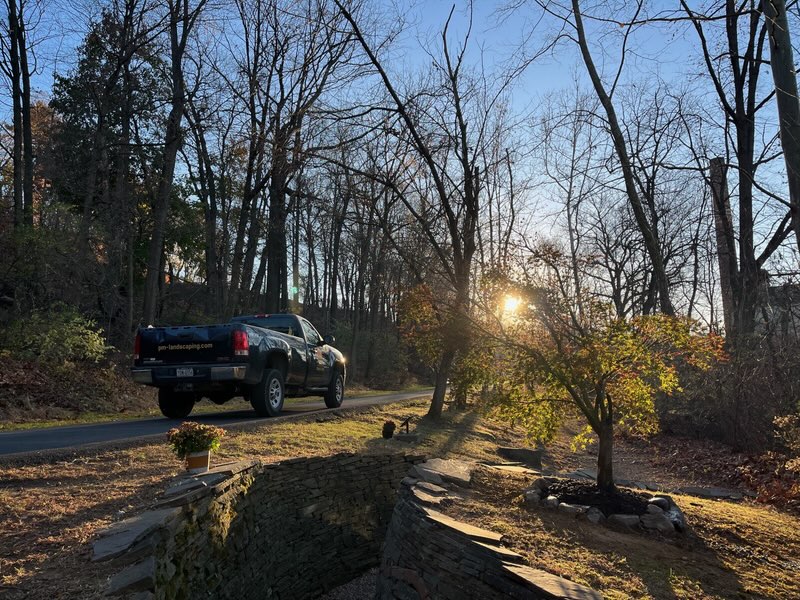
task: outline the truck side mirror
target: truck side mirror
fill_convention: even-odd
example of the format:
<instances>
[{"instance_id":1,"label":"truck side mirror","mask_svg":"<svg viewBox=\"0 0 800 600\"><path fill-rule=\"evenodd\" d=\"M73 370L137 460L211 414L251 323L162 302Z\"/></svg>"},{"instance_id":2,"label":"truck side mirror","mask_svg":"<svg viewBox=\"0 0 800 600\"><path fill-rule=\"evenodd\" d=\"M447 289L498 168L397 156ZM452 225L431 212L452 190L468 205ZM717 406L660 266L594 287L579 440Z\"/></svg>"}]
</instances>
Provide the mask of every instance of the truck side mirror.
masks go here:
<instances>
[{"instance_id":1,"label":"truck side mirror","mask_svg":"<svg viewBox=\"0 0 800 600\"><path fill-rule=\"evenodd\" d=\"M323 338L323 343L327 345L332 345L334 344L336 340L334 336L329 334L330 335L325 335Z\"/></svg>"}]
</instances>

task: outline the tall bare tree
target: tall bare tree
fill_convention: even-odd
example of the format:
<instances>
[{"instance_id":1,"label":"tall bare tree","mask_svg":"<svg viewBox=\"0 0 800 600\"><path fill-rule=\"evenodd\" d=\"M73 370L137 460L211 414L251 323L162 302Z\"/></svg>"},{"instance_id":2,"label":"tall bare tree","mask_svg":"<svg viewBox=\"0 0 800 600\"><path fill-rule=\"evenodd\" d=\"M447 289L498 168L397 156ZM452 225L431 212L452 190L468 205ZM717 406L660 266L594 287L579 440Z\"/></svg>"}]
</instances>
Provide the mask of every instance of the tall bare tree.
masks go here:
<instances>
[{"instance_id":1,"label":"tall bare tree","mask_svg":"<svg viewBox=\"0 0 800 600\"><path fill-rule=\"evenodd\" d=\"M789 186L789 201L792 227L798 248L800 251L800 99L798 95L797 77L785 0L765 0L762 4L765 13L770 42L770 65L773 77L778 110L780 135Z\"/></svg>"},{"instance_id":2,"label":"tall bare tree","mask_svg":"<svg viewBox=\"0 0 800 600\"><path fill-rule=\"evenodd\" d=\"M181 122L185 111L186 101L183 69L187 45L207 0L198 0L193 7L190 0L168 0L168 30L170 53L171 93L171 106L166 124L160 181L154 205L154 225L148 249L147 270L144 294L143 319L145 323L153 323L156 316L159 282L163 277L161 270L162 255L164 251L165 228L168 216L177 155L181 142Z\"/></svg>"},{"instance_id":3,"label":"tall bare tree","mask_svg":"<svg viewBox=\"0 0 800 600\"><path fill-rule=\"evenodd\" d=\"M482 173L480 160L483 147L489 143L489 123L511 79L501 79L495 88L482 79L480 87L466 72L466 55L472 27L472 11L470 5L467 32L457 49L453 49L448 35L455 7L451 10L440 36L440 54L433 59L433 84L437 90L403 97L350 11L341 1L335 0L389 95L404 135L424 166L413 178L425 190L417 196L421 203L415 204L412 196L397 188L393 182L383 181L394 189L408 212L420 228L435 254L440 272L450 289L450 300L443 308L443 345L436 371L436 383L429 414L436 419L442 412L448 378L457 352L470 346L471 285L473 273L473 260L477 247L477 230L481 214ZM444 235L439 235L438 228L443 225Z\"/></svg>"},{"instance_id":4,"label":"tall bare tree","mask_svg":"<svg viewBox=\"0 0 800 600\"><path fill-rule=\"evenodd\" d=\"M603 81L593 58L584 26L579 0L572 0L572 11L576 36L582 57L594 89L607 117L608 125L622 173L626 193L651 261L653 270L653 279L658 292L659 307L664 314L671 315L676 313L670 297L670 283L668 278L662 249L659 240L658 224L649 218L641 195L641 191L638 187L629 149L626 143L613 100L613 96L623 68L628 37L633 27L628 24L622 46L622 55L619 60L617 72L609 90ZM636 15L642 7L641 0L637 4Z\"/></svg>"},{"instance_id":5,"label":"tall bare tree","mask_svg":"<svg viewBox=\"0 0 800 600\"><path fill-rule=\"evenodd\" d=\"M754 208L755 192L760 192L775 201L787 206L788 202L775 195L760 184L756 175L759 168L769 162L772 148L769 142L756 154L757 126L761 112L772 97L774 90L766 92L759 80L764 62L764 51L767 29L759 1L749 0L739 5L727 0L720 9L724 15L723 51L720 55L714 48L714 41L708 40L707 27L716 24L692 9L685 1L681 0L681 6L692 24L700 43L702 59L724 114L725 129L732 128L733 160L715 166L714 181L709 182L714 190L715 214L720 215L721 239L726 240L724 254L729 258L721 264L729 270L723 278L730 283L733 315L729 320L733 328L726 332L730 341L745 340L754 330L759 299L759 290L763 285L763 266L791 233L791 211L787 213L771 230L758 253L754 237L757 212ZM728 187L719 185L720 176L727 177L728 166L733 166L737 181L738 211L738 232L727 218L729 197L718 192ZM707 162L701 166L704 170L709 167Z\"/></svg>"},{"instance_id":6,"label":"tall bare tree","mask_svg":"<svg viewBox=\"0 0 800 600\"><path fill-rule=\"evenodd\" d=\"M13 144L12 157L13 179L12 189L13 197L14 223L17 227L23 224L25 219L25 210L23 188L25 177L23 158L23 146L22 79L20 59L20 53L26 51L25 46L20 50L19 41L20 18L17 0L6 0L7 15L8 19L7 26L8 35L3 37L3 45L4 55L8 59L3 61L3 71L10 78L12 100Z\"/></svg>"}]
</instances>

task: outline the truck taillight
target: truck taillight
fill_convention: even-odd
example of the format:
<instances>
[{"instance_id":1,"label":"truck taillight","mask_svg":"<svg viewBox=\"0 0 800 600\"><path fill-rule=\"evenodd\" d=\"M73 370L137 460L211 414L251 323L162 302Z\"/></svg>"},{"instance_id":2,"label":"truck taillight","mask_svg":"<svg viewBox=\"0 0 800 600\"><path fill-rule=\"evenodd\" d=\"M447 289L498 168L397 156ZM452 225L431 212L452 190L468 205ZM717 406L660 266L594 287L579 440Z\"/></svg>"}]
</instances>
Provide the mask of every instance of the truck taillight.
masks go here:
<instances>
[{"instance_id":1,"label":"truck taillight","mask_svg":"<svg viewBox=\"0 0 800 600\"><path fill-rule=\"evenodd\" d=\"M234 330L232 333L232 338L234 354L236 356L245 356L249 355L249 342L247 332L239 330Z\"/></svg>"},{"instance_id":2,"label":"truck taillight","mask_svg":"<svg viewBox=\"0 0 800 600\"><path fill-rule=\"evenodd\" d=\"M134 361L139 360L141 351L141 334L137 333L135 337L134 348Z\"/></svg>"}]
</instances>

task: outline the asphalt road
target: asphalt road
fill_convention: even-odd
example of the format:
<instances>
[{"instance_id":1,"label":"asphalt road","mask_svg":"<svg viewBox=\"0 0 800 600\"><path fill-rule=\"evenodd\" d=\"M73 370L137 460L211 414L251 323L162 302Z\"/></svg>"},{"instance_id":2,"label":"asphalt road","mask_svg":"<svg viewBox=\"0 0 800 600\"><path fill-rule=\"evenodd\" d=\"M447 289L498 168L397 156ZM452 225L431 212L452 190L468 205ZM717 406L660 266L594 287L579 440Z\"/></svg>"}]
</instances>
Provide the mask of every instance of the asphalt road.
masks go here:
<instances>
[{"instance_id":1,"label":"asphalt road","mask_svg":"<svg viewBox=\"0 0 800 600\"><path fill-rule=\"evenodd\" d=\"M0 433L0 456L57 449L74 448L108 442L118 442L164 435L168 430L176 425L177 421L164 418L152 418L85 425L63 426ZM323 413L327 410L321 398L305 399L287 399L281 416L270 419L258 418L252 410L240 410L192 415L187 420L233 428L266 421L280 421L317 413ZM433 389L363 397L345 397L341 409L380 405L429 396Z\"/></svg>"}]
</instances>

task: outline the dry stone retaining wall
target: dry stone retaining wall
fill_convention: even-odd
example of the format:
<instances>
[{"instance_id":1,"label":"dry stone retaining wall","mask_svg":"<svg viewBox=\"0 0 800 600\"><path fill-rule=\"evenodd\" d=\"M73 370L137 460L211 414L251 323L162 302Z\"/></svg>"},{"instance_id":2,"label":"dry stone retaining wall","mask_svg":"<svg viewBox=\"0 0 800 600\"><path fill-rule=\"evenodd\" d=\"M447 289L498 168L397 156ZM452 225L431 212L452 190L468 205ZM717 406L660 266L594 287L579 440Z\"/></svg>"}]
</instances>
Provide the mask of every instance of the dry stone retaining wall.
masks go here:
<instances>
[{"instance_id":1,"label":"dry stone retaining wall","mask_svg":"<svg viewBox=\"0 0 800 600\"><path fill-rule=\"evenodd\" d=\"M437 511L424 507L421 502L426 496L415 482L413 475L424 473L425 469L418 466L404 482L386 537L377 588L376 600L460 600L469 599L492 600L510 599L519 600L602 600L601 594L589 588L526 565L523 557L503 545L503 538L500 534L456 521Z\"/></svg>"},{"instance_id":2,"label":"dry stone retaining wall","mask_svg":"<svg viewBox=\"0 0 800 600\"><path fill-rule=\"evenodd\" d=\"M224 467L201 477L186 479L169 491L154 510L114 526L95 545L94 560L115 559L130 564L111 580L108 593L138 598L190 599L213 598L225 599L270 598L281 600L311 598L348 581L379 563L381 546L395 504L398 486L411 465L423 461L421 457L405 455L341 455L329 457L298 458L274 464L251 462Z\"/></svg>"}]
</instances>

